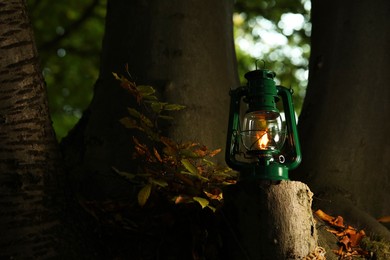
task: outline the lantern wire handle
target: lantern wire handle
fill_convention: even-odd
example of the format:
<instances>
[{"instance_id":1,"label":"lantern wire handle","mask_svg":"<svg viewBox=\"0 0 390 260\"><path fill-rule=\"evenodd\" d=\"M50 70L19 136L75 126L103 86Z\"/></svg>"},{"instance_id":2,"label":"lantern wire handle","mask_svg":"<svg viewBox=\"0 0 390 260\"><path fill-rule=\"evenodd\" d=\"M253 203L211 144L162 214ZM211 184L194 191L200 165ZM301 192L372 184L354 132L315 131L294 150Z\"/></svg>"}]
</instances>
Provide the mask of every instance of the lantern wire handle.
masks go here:
<instances>
[{"instance_id":1,"label":"lantern wire handle","mask_svg":"<svg viewBox=\"0 0 390 260\"><path fill-rule=\"evenodd\" d=\"M290 84L289 90L292 96L294 93L294 91L291 85Z\"/></svg>"},{"instance_id":2,"label":"lantern wire handle","mask_svg":"<svg viewBox=\"0 0 390 260\"><path fill-rule=\"evenodd\" d=\"M264 59L260 60L263 62L263 68L261 69L265 69L266 67L266 63ZM258 64L257 64L259 60L255 60L255 69L258 70Z\"/></svg>"}]
</instances>

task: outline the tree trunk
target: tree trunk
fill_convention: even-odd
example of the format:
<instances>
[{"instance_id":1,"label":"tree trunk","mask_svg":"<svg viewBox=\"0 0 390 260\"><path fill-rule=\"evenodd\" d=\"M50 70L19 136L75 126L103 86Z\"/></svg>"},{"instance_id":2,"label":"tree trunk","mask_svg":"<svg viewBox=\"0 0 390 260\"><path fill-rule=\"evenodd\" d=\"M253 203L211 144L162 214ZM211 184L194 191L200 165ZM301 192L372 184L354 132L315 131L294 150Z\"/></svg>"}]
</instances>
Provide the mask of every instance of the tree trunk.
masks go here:
<instances>
[{"instance_id":1,"label":"tree trunk","mask_svg":"<svg viewBox=\"0 0 390 260\"><path fill-rule=\"evenodd\" d=\"M59 237L54 234L54 230L58 229L59 222L55 210L50 207L59 202L54 200L59 191L57 180L59 153L57 147L49 116L44 83L38 64L37 52L24 1L19 0L0 1L0 157L0 258L4 259L47 258L56 256Z\"/></svg>"},{"instance_id":2,"label":"tree trunk","mask_svg":"<svg viewBox=\"0 0 390 260\"><path fill-rule=\"evenodd\" d=\"M229 186L224 193L224 198L225 202L222 212L226 225L224 239L226 255L226 259L302 259L314 251L317 245L317 236L314 219L311 210L312 194L309 188L301 182L283 181L278 184L271 184L267 182L255 183L240 183L236 185Z\"/></svg>"},{"instance_id":3,"label":"tree trunk","mask_svg":"<svg viewBox=\"0 0 390 260\"><path fill-rule=\"evenodd\" d=\"M388 20L390 13L390 1L380 0L374 4L352 1L313 1L312 16L313 29L312 34L312 52L310 62L309 86L299 124L304 159L298 171L305 176L295 176L309 184L316 196L322 198L318 202L330 201L330 197L344 197L344 202L333 201L325 205L336 214L339 214L352 204L375 217L389 214L390 210L390 180L389 176L390 140L388 136L390 129L390 91L388 85L390 81L390 74L387 70L390 66L390 24Z\"/></svg>"},{"instance_id":4,"label":"tree trunk","mask_svg":"<svg viewBox=\"0 0 390 260\"><path fill-rule=\"evenodd\" d=\"M137 84L149 84L157 88L165 99L170 102L186 105L186 109L178 113L170 134L178 141L194 141L203 143L211 149L225 147L228 112L229 89L238 85L232 30L232 1L206 1L128 1L108 1L105 35L103 41L102 59L99 79L96 84L93 101L79 126L64 142L68 159L74 172L81 172L86 185L81 185L80 190L89 190L99 196L116 196L124 191L119 187L122 180L116 179L111 166L131 172L136 172L136 165L130 161L133 153L132 133L118 122L127 114L127 108L133 103L126 92L119 87L119 83L113 79L112 72L124 73L124 65L128 63L129 71ZM116 182L114 190L105 184ZM79 143L84 143L85 147L79 149ZM224 161L221 154L219 161ZM90 187L97 187L93 191Z\"/></svg>"}]
</instances>

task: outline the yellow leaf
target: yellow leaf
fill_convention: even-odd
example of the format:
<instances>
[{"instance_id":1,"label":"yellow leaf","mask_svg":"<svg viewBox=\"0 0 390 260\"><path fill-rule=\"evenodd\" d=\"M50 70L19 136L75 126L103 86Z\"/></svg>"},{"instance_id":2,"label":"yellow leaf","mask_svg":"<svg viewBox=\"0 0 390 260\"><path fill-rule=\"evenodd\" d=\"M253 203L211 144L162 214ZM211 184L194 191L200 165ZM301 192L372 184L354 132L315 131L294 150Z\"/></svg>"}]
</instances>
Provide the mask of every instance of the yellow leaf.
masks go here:
<instances>
[{"instance_id":1,"label":"yellow leaf","mask_svg":"<svg viewBox=\"0 0 390 260\"><path fill-rule=\"evenodd\" d=\"M138 91L140 92L142 96L146 96L151 95L155 93L155 89L151 86L144 85L140 85L138 86L137 87Z\"/></svg>"},{"instance_id":2,"label":"yellow leaf","mask_svg":"<svg viewBox=\"0 0 390 260\"><path fill-rule=\"evenodd\" d=\"M198 170L197 169L190 161L186 159L182 159L181 162L186 169L192 174L196 175L198 174Z\"/></svg>"},{"instance_id":3,"label":"yellow leaf","mask_svg":"<svg viewBox=\"0 0 390 260\"><path fill-rule=\"evenodd\" d=\"M177 110L175 111L181 110L187 107L184 107L186 106L175 104L167 104L163 106L163 109L166 110L170 111L174 111Z\"/></svg>"},{"instance_id":4,"label":"yellow leaf","mask_svg":"<svg viewBox=\"0 0 390 260\"><path fill-rule=\"evenodd\" d=\"M136 176L136 174L133 174L128 172L120 171L114 167L111 168L115 171L115 172L121 176L126 178L130 180L134 179Z\"/></svg>"},{"instance_id":5,"label":"yellow leaf","mask_svg":"<svg viewBox=\"0 0 390 260\"><path fill-rule=\"evenodd\" d=\"M149 178L149 182L155 184L164 188L168 187L169 184L167 183L168 182L162 179L159 179Z\"/></svg>"},{"instance_id":6,"label":"yellow leaf","mask_svg":"<svg viewBox=\"0 0 390 260\"><path fill-rule=\"evenodd\" d=\"M193 197L193 200L197 202L201 205L202 209L208 206L209 205L209 201L207 199L200 197Z\"/></svg>"},{"instance_id":7,"label":"yellow leaf","mask_svg":"<svg viewBox=\"0 0 390 260\"><path fill-rule=\"evenodd\" d=\"M112 72L112 73L115 78L115 79L120 80L120 78L117 74L117 73Z\"/></svg>"},{"instance_id":8,"label":"yellow leaf","mask_svg":"<svg viewBox=\"0 0 390 260\"><path fill-rule=\"evenodd\" d=\"M208 205L207 207L211 209L214 213L216 212L216 208L212 206Z\"/></svg>"},{"instance_id":9,"label":"yellow leaf","mask_svg":"<svg viewBox=\"0 0 390 260\"><path fill-rule=\"evenodd\" d=\"M138 196L138 202L140 206L144 206L146 203L151 193L151 190L152 186L149 182L149 184L147 184L139 191Z\"/></svg>"}]
</instances>

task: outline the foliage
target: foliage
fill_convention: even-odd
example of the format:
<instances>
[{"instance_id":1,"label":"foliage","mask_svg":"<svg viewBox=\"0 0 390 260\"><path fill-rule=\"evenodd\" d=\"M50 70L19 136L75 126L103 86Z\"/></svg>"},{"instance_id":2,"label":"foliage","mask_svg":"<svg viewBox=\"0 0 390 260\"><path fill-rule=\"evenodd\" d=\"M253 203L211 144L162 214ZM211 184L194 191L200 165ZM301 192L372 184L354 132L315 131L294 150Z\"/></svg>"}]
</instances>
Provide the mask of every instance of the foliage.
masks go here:
<instances>
[{"instance_id":1,"label":"foliage","mask_svg":"<svg viewBox=\"0 0 390 260\"><path fill-rule=\"evenodd\" d=\"M235 12L233 18L236 50L240 80L243 84L245 82L244 77L245 72L255 69L255 60L262 60L265 64L257 64L257 66L264 66L268 69L274 70L277 75L277 83L293 89L298 95L294 95L294 102L299 115L305 95L308 77L308 61L310 53L310 49L309 40L311 31L310 16L310 0L293 1L263 1L259 2L239 0L235 4Z\"/></svg>"},{"instance_id":2,"label":"foliage","mask_svg":"<svg viewBox=\"0 0 390 260\"><path fill-rule=\"evenodd\" d=\"M98 77L100 52L102 39L104 31L104 22L106 10L106 0L82 0L58 1L28 0L29 12L33 26L44 77L46 82L49 99L49 105L54 128L59 139L65 136L70 129L75 125L81 116L83 111L88 105L92 99L94 83Z\"/></svg>"},{"instance_id":3,"label":"foliage","mask_svg":"<svg viewBox=\"0 0 390 260\"><path fill-rule=\"evenodd\" d=\"M333 251L336 255L340 256L340 259L344 259L361 256L366 257L370 256L370 252L366 250L362 249L361 244L363 238L366 237L364 230L358 230L351 226L345 225L343 217L339 216L333 217L318 209L315 213L319 218L329 224L331 228L327 230L333 234L338 238L339 249Z\"/></svg>"},{"instance_id":4,"label":"foliage","mask_svg":"<svg viewBox=\"0 0 390 260\"><path fill-rule=\"evenodd\" d=\"M177 142L163 135L160 126L165 121L172 121L171 111L179 111L185 108L184 106L160 101L155 94L154 88L150 86L137 86L134 82L123 76L113 73L114 77L119 80L122 87L135 98L139 106L135 108L128 108L128 115L119 121L127 128L139 132L144 141L133 136L135 151L134 156L140 160L140 170L135 173L122 172L114 168L117 173L140 187L138 194L138 202L140 206L145 206L153 191L161 193L174 203L185 203L198 202L203 208L207 207L214 210L222 199L222 185L235 183L236 173L227 168L216 165L209 159L221 151L220 149L210 150L204 145L193 142Z\"/></svg>"},{"instance_id":5,"label":"foliage","mask_svg":"<svg viewBox=\"0 0 390 260\"><path fill-rule=\"evenodd\" d=\"M87 107L92 98L94 84L99 74L99 61L102 39L104 32L104 22L106 10L106 0L81 0L60 1L28 0L29 12L32 22L40 56L44 76L46 81L51 115L53 123L58 139L64 137L82 115L82 111ZM254 60L259 59L265 60L268 68L274 70L280 83L288 87L292 86L298 95L293 96L298 113L305 93L307 72L307 62L309 54L309 34L310 29L308 5L309 1L276 1L272 0L254 1L237 0L234 7L235 11L234 20L236 49L239 74L244 84L243 76L246 72L255 69ZM288 46L289 50L282 46L272 46L265 44L270 48L262 49L261 54L255 55L250 50L261 43L263 37L255 32L259 31L259 21L265 21L273 26L267 31L274 32L288 39L284 47ZM291 35L283 35L283 29L278 26L282 17L286 13L302 14L305 18L305 28L295 29ZM289 54L302 51L302 59L299 59L300 64L296 64ZM241 39L246 39L251 45L244 50L240 44Z\"/></svg>"}]
</instances>

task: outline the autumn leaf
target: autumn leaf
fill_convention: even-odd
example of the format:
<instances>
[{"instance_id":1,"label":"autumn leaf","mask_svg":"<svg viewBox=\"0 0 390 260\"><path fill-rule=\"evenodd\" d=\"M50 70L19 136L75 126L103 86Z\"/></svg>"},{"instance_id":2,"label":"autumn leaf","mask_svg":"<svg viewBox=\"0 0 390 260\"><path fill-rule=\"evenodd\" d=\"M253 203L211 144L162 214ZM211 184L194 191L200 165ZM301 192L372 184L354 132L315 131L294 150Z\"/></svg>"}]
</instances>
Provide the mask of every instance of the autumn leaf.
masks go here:
<instances>
[{"instance_id":1,"label":"autumn leaf","mask_svg":"<svg viewBox=\"0 0 390 260\"><path fill-rule=\"evenodd\" d=\"M335 218L329 215L322 211L323 210L318 209L315 213L319 218L325 221L334 226L340 227L342 228L344 227L343 218L340 216L339 216Z\"/></svg>"},{"instance_id":2,"label":"autumn leaf","mask_svg":"<svg viewBox=\"0 0 390 260\"><path fill-rule=\"evenodd\" d=\"M208 198L213 199L211 200L216 200L221 201L223 199L223 195L222 190L219 189L215 191L211 193L211 192L204 191L204 192Z\"/></svg>"},{"instance_id":3,"label":"autumn leaf","mask_svg":"<svg viewBox=\"0 0 390 260\"><path fill-rule=\"evenodd\" d=\"M356 247L359 246L359 245L361 241L366 235L364 231L365 230L360 230L358 233L355 229L354 232L349 235L351 244L352 247Z\"/></svg>"},{"instance_id":4,"label":"autumn leaf","mask_svg":"<svg viewBox=\"0 0 390 260\"><path fill-rule=\"evenodd\" d=\"M343 217L339 216L337 216L337 217L333 219L330 223L331 224L334 226L340 227L344 227L344 222Z\"/></svg>"},{"instance_id":5,"label":"autumn leaf","mask_svg":"<svg viewBox=\"0 0 390 260\"><path fill-rule=\"evenodd\" d=\"M148 148L145 144L141 144L138 140L137 138L133 137L133 141L135 144L135 149L139 155L147 155L145 156L150 157L150 153Z\"/></svg>"},{"instance_id":6,"label":"autumn leaf","mask_svg":"<svg viewBox=\"0 0 390 260\"><path fill-rule=\"evenodd\" d=\"M343 259L346 257L357 256L368 256L368 252L360 248L360 243L362 239L366 236L364 230L357 231L356 229L351 226L346 227L344 224L344 220L341 216L335 217L337 218L331 216L327 214L321 210L317 210L315 213L319 218L328 223L332 226L336 228L336 230L332 229L327 229L327 231L332 233L338 237L338 242L340 246L339 250L334 250L334 253L338 255Z\"/></svg>"},{"instance_id":7,"label":"autumn leaf","mask_svg":"<svg viewBox=\"0 0 390 260\"><path fill-rule=\"evenodd\" d=\"M147 183L138 193L138 202L140 206L144 206L146 203L149 197L150 197L152 186L150 183Z\"/></svg>"},{"instance_id":8,"label":"autumn leaf","mask_svg":"<svg viewBox=\"0 0 390 260\"><path fill-rule=\"evenodd\" d=\"M173 199L175 204L177 204L186 203L190 201L190 199L188 197L180 195L177 196L173 198L175 199Z\"/></svg>"},{"instance_id":9,"label":"autumn leaf","mask_svg":"<svg viewBox=\"0 0 390 260\"><path fill-rule=\"evenodd\" d=\"M163 161L159 153L155 147L153 147L154 154L158 161L162 163Z\"/></svg>"},{"instance_id":10,"label":"autumn leaf","mask_svg":"<svg viewBox=\"0 0 390 260\"><path fill-rule=\"evenodd\" d=\"M118 174L131 180L147 184L140 189L138 195L138 204L144 206L150 198L153 188L176 203L195 202L199 203L203 208L207 207L214 211L217 210L207 202L211 200L215 203L222 200L222 189L216 188L233 183L237 177L231 170L227 171L205 158L214 157L222 149L210 150L204 145L193 141L181 142L162 136L162 129L159 129L160 120L172 120L171 112L182 110L185 106L160 101L155 94L155 90L152 86L144 85L137 86L133 81L126 65L129 78L113 73L113 77L120 82L121 87L129 93L136 99L138 106L128 108L128 116L119 121L127 128L139 130L142 137L140 141L133 137L134 145L134 158L141 159L142 164L135 175L114 169ZM150 139L145 143L145 138ZM192 196L203 196L194 198Z\"/></svg>"},{"instance_id":11,"label":"autumn leaf","mask_svg":"<svg viewBox=\"0 0 390 260\"><path fill-rule=\"evenodd\" d=\"M209 155L211 157L212 157L221 152L222 149L218 148L220 149L216 149L216 150L210 152Z\"/></svg>"},{"instance_id":12,"label":"autumn leaf","mask_svg":"<svg viewBox=\"0 0 390 260\"><path fill-rule=\"evenodd\" d=\"M340 245L341 243L342 245L346 251L349 251L350 249L350 241L349 237L345 236L343 236L339 241Z\"/></svg>"}]
</instances>

